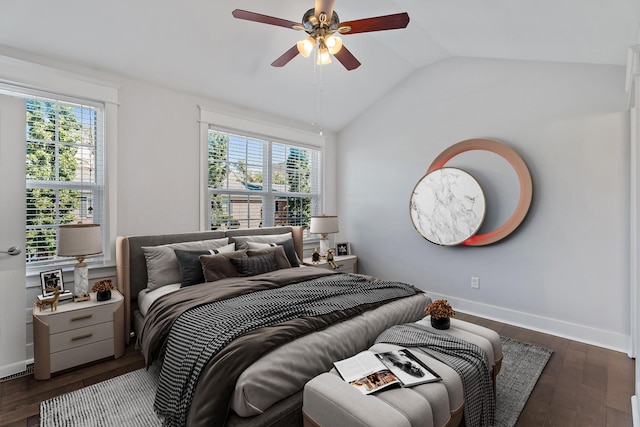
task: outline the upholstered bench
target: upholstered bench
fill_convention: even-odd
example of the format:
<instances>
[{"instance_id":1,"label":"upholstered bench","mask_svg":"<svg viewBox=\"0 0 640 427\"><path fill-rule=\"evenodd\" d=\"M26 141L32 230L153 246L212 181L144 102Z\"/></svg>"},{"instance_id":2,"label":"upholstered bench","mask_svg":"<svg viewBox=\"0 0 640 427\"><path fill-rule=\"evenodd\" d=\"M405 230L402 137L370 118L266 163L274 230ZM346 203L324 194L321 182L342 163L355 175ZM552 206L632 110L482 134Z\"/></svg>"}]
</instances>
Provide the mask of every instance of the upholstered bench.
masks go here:
<instances>
[{"instance_id":1,"label":"upholstered bench","mask_svg":"<svg viewBox=\"0 0 640 427\"><path fill-rule=\"evenodd\" d=\"M392 388L370 395L365 395L342 380L335 370L317 376L305 385L303 396L303 414L305 427L408 427L423 426L428 427L457 426L461 423L464 404L462 380L452 368L422 352L417 347L410 350L441 377L442 381L419 385L408 388ZM453 318L451 318L451 327L445 332L481 347L492 366L492 376L495 390L495 380L502 361L502 349L499 334L489 329ZM392 344L378 343L369 349L378 353L400 348ZM415 323L430 325L430 318L427 317Z\"/></svg>"}]
</instances>

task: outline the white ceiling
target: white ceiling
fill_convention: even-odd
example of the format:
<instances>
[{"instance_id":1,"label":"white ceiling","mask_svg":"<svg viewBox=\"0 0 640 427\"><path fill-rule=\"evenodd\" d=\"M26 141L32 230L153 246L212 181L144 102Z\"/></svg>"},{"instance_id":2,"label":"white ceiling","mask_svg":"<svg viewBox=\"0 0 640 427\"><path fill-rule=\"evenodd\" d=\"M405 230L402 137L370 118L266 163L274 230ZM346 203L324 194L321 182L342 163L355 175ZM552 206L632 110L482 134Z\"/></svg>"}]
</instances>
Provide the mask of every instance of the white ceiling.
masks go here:
<instances>
[{"instance_id":1,"label":"white ceiling","mask_svg":"<svg viewBox=\"0 0 640 427\"><path fill-rule=\"evenodd\" d=\"M640 20L640 1L631 0L336 0L335 9L343 21L408 11L411 21L406 29L343 36L344 43L363 64L355 71L346 71L338 61L322 67L315 66L312 59L298 56L283 68L273 68L269 64L302 38L303 33L285 28L234 19L230 13L237 8L298 22L306 10L314 6L313 0L118 0L100 1L72 0L40 1L0 0L0 45L56 59L62 62L119 74L138 80L216 99L245 108L272 113L307 123L320 122L325 130L338 131L388 91L416 70L447 58L457 56L626 65L627 46L637 43Z\"/></svg>"}]
</instances>

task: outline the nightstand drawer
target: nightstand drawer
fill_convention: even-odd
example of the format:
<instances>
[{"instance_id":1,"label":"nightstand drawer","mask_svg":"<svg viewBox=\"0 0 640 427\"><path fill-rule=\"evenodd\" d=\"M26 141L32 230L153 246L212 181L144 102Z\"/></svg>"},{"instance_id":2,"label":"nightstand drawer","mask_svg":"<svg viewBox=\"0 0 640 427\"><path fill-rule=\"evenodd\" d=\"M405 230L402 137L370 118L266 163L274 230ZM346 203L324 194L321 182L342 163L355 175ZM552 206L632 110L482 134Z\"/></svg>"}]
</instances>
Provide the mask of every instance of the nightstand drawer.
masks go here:
<instances>
[{"instance_id":1,"label":"nightstand drawer","mask_svg":"<svg viewBox=\"0 0 640 427\"><path fill-rule=\"evenodd\" d=\"M59 313L47 317L47 321L49 325L49 333L52 334L106 322L113 322L113 306L110 304L96 305L88 308ZM71 305L76 303L67 303Z\"/></svg>"},{"instance_id":2,"label":"nightstand drawer","mask_svg":"<svg viewBox=\"0 0 640 427\"><path fill-rule=\"evenodd\" d=\"M347 260L337 261L336 264L340 267L336 269L332 270L336 272L349 273L353 273L355 269L354 268L355 261L352 259Z\"/></svg>"},{"instance_id":3,"label":"nightstand drawer","mask_svg":"<svg viewBox=\"0 0 640 427\"><path fill-rule=\"evenodd\" d=\"M51 372L59 371L114 355L114 343L113 339L106 340L93 343L87 345L51 354Z\"/></svg>"},{"instance_id":4,"label":"nightstand drawer","mask_svg":"<svg viewBox=\"0 0 640 427\"><path fill-rule=\"evenodd\" d=\"M56 353L65 350L113 338L114 334L114 325L112 321L103 323L82 328L75 329L51 335L50 338L50 353Z\"/></svg>"},{"instance_id":5,"label":"nightstand drawer","mask_svg":"<svg viewBox=\"0 0 640 427\"><path fill-rule=\"evenodd\" d=\"M335 256L334 260L338 267L339 268L333 269L328 262L324 259L317 263L312 262L311 258L305 258L304 261L305 265L307 265L330 270L341 273L357 273L357 256L353 255L345 255L341 256Z\"/></svg>"}]
</instances>

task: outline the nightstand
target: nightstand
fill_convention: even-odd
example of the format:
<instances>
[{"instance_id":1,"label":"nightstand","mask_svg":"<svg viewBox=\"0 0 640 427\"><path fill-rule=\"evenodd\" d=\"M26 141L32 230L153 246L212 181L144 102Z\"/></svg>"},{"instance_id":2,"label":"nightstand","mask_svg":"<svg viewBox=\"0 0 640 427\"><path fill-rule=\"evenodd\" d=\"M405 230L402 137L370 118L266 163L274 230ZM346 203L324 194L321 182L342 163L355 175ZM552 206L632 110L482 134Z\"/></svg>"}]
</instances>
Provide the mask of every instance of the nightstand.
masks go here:
<instances>
[{"instance_id":1,"label":"nightstand","mask_svg":"<svg viewBox=\"0 0 640 427\"><path fill-rule=\"evenodd\" d=\"M56 372L108 357L120 358L124 353L124 297L116 290L112 290L112 299L105 301L96 301L96 293L91 293L90 300L79 302L70 302L58 305L57 310L52 312L49 307L40 312L40 307L35 303L33 308L34 374L35 379L40 380L49 379L52 372Z\"/></svg>"},{"instance_id":2,"label":"nightstand","mask_svg":"<svg viewBox=\"0 0 640 427\"><path fill-rule=\"evenodd\" d=\"M339 267L340 268L334 269L328 264L326 260L322 259L316 264L312 263L311 257L304 258L304 264L343 273L357 273L357 256L353 255L344 255L342 256L334 256L334 260Z\"/></svg>"}]
</instances>

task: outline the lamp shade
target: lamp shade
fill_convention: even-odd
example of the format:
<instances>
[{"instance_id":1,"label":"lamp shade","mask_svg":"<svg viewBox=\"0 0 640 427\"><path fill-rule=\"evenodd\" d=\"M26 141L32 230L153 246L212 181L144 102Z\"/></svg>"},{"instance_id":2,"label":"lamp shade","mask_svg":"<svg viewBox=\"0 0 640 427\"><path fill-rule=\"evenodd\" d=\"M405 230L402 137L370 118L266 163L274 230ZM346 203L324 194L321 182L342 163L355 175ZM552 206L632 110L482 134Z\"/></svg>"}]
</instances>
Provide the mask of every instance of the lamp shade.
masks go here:
<instances>
[{"instance_id":1,"label":"lamp shade","mask_svg":"<svg viewBox=\"0 0 640 427\"><path fill-rule=\"evenodd\" d=\"M298 42L296 46L300 54L305 57L309 57L315 47L316 41L313 37L310 36L305 39Z\"/></svg>"},{"instance_id":2,"label":"lamp shade","mask_svg":"<svg viewBox=\"0 0 640 427\"><path fill-rule=\"evenodd\" d=\"M339 37L331 35L325 39L325 43L330 53L333 55L337 54L341 49L343 45L342 39Z\"/></svg>"},{"instance_id":3,"label":"lamp shade","mask_svg":"<svg viewBox=\"0 0 640 427\"><path fill-rule=\"evenodd\" d=\"M59 230L58 255L64 257L71 257L84 256L102 253L102 243L101 226L98 224L69 224L67 225L60 225Z\"/></svg>"},{"instance_id":4,"label":"lamp shade","mask_svg":"<svg viewBox=\"0 0 640 427\"><path fill-rule=\"evenodd\" d=\"M335 233L339 232L338 221L338 216L322 216L315 216L311 217L310 228L310 233L317 234L324 234Z\"/></svg>"},{"instance_id":5,"label":"lamp shade","mask_svg":"<svg viewBox=\"0 0 640 427\"><path fill-rule=\"evenodd\" d=\"M317 60L317 64L320 65L324 65L328 64L332 62L329 52L328 48L325 46L323 47L319 47L318 51Z\"/></svg>"}]
</instances>

